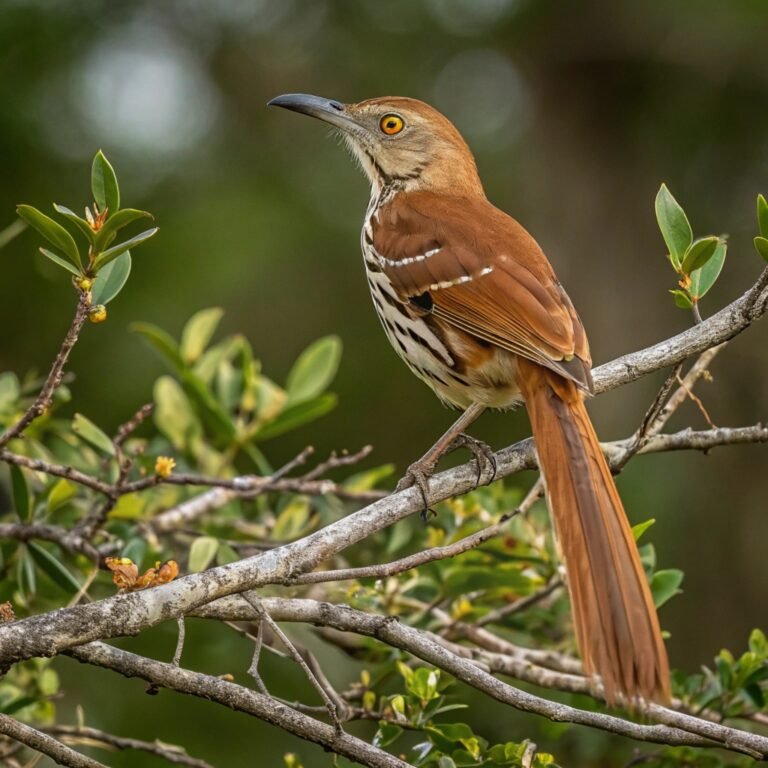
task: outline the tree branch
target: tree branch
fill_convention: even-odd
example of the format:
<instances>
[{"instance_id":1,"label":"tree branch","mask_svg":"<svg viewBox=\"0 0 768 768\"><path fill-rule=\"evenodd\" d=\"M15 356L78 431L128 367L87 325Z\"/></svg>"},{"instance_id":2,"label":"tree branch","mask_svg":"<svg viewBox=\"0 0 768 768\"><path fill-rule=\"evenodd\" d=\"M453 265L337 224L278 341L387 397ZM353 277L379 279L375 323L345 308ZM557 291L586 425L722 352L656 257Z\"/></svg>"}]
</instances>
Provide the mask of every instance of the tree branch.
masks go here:
<instances>
[{"instance_id":1,"label":"tree branch","mask_svg":"<svg viewBox=\"0 0 768 768\"><path fill-rule=\"evenodd\" d=\"M232 709L246 713L277 726L305 740L318 744L331 751L374 768L408 768L408 764L355 737L297 711L273 698L216 677L184 669L170 664L148 659L101 643L95 642L68 652L72 657L80 661L110 669L127 677L139 677L155 685L216 702Z\"/></svg>"},{"instance_id":2,"label":"tree branch","mask_svg":"<svg viewBox=\"0 0 768 768\"><path fill-rule=\"evenodd\" d=\"M0 448L4 447L12 439L20 436L29 425L47 410L55 392L61 383L63 371L71 351L77 341L88 314L88 293L80 292L76 310L70 327L64 339L50 371L38 395L33 402L19 420L0 435Z\"/></svg>"},{"instance_id":3,"label":"tree branch","mask_svg":"<svg viewBox=\"0 0 768 768\"><path fill-rule=\"evenodd\" d=\"M183 747L164 743L156 739L150 742L137 739L118 736L95 728L83 726L55 725L46 728L45 733L61 737L66 742L78 744L97 744L109 749L142 751L164 759L170 763L187 766L191 768L213 768L208 762L189 756Z\"/></svg>"},{"instance_id":4,"label":"tree branch","mask_svg":"<svg viewBox=\"0 0 768 768\"><path fill-rule=\"evenodd\" d=\"M768 759L768 738L674 711L658 705L648 705L645 713L661 724L642 725L611 715L585 711L530 694L498 680L473 661L450 650L434 634L402 625L396 617L373 615L344 606L304 599L263 598L261 603L275 621L295 621L330 627L375 638L390 646L396 647L444 671L495 699L516 709L540 715L554 721L576 723L608 731L641 741L678 745L705 747L717 746L760 759ZM226 620L252 620L256 614L248 603L238 597L210 604L197 613L201 616Z\"/></svg>"},{"instance_id":5,"label":"tree branch","mask_svg":"<svg viewBox=\"0 0 768 768\"><path fill-rule=\"evenodd\" d=\"M4 714L0 714L0 732L32 749L48 756L58 764L75 768L108 768L106 765L79 753L52 737L14 719Z\"/></svg>"}]
</instances>

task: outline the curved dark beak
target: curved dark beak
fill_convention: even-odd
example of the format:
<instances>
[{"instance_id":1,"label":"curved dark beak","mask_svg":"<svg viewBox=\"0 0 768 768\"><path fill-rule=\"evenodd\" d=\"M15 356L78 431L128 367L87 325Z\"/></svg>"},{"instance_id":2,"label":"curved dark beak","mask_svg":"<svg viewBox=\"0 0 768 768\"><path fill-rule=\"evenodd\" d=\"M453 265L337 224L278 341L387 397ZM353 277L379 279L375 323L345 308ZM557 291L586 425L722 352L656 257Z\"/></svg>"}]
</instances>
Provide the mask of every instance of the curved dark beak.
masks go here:
<instances>
[{"instance_id":1,"label":"curved dark beak","mask_svg":"<svg viewBox=\"0 0 768 768\"><path fill-rule=\"evenodd\" d=\"M357 122L345 113L346 107L343 103L313 95L305 94L283 94L267 102L267 106L276 106L311 116L324 121L344 130L349 130L358 126Z\"/></svg>"}]
</instances>

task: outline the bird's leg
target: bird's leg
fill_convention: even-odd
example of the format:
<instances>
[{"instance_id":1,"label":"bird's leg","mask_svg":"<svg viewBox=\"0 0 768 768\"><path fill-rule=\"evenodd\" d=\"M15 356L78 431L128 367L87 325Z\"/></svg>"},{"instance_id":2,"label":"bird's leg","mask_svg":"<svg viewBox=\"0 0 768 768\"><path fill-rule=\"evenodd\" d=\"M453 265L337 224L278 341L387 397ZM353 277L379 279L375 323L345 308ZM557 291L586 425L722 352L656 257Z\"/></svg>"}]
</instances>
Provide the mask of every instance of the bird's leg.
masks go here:
<instances>
[{"instance_id":1,"label":"bird's leg","mask_svg":"<svg viewBox=\"0 0 768 768\"><path fill-rule=\"evenodd\" d=\"M435 467L440 458L455 447L466 446L472 451L476 458L479 467L480 461L475 449L487 459L487 454L477 446L477 442L463 434L465 428L475 421L484 410L485 406L473 402L461 415L456 421L420 459L410 465L405 474L396 487L396 491L401 491L414 485L418 486L423 498L425 509L424 516L429 510L429 478L434 472ZM495 462L492 462L494 469L495 476Z\"/></svg>"}]
</instances>

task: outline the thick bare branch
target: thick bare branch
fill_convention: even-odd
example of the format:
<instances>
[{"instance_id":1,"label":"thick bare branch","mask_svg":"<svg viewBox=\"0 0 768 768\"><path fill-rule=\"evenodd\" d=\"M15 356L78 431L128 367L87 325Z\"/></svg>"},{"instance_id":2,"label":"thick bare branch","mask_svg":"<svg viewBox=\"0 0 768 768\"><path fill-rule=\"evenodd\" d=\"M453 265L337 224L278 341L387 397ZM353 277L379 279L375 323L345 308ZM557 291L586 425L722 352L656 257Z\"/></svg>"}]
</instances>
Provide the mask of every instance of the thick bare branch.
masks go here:
<instances>
[{"instance_id":1,"label":"thick bare branch","mask_svg":"<svg viewBox=\"0 0 768 768\"><path fill-rule=\"evenodd\" d=\"M170 664L152 660L97 642L71 650L70 655L80 661L110 669L127 677L139 677L157 686L209 700L251 715L277 726L303 739L320 745L333 752L373 768L409 768L406 763L357 738L295 710L273 698L216 677L183 669ZM253 616L253 608L249 606Z\"/></svg>"},{"instance_id":2,"label":"thick bare branch","mask_svg":"<svg viewBox=\"0 0 768 768\"><path fill-rule=\"evenodd\" d=\"M0 714L0 733L5 735L23 744L28 747L48 756L58 764L75 768L108 768L104 764L77 752L51 736L41 732L4 714Z\"/></svg>"},{"instance_id":3,"label":"thick bare branch","mask_svg":"<svg viewBox=\"0 0 768 768\"><path fill-rule=\"evenodd\" d=\"M45 732L51 735L61 737L64 742L75 744L98 745L109 749L142 751L161 758L173 764L188 766L190 768L213 768L210 764L204 760L191 757L182 747L155 740L150 742L137 739L118 736L99 729L85 726L56 725L45 728Z\"/></svg>"},{"instance_id":4,"label":"thick bare branch","mask_svg":"<svg viewBox=\"0 0 768 768\"><path fill-rule=\"evenodd\" d=\"M537 714L559 722L572 722L608 731L642 741L679 745L706 747L718 746L761 759L768 759L768 737L752 734L655 705L649 705L645 713L661 724L642 725L611 715L585 711L532 695L498 680L473 661L452 651L434 634L403 625L394 617L376 616L344 606L304 599L264 598L261 603L275 621L296 621L332 627L338 630L369 636L407 652L449 673L463 682L516 709ZM211 604L201 611L200 615L229 620L247 620L254 618L254 611L248 603L237 597Z\"/></svg>"}]
</instances>

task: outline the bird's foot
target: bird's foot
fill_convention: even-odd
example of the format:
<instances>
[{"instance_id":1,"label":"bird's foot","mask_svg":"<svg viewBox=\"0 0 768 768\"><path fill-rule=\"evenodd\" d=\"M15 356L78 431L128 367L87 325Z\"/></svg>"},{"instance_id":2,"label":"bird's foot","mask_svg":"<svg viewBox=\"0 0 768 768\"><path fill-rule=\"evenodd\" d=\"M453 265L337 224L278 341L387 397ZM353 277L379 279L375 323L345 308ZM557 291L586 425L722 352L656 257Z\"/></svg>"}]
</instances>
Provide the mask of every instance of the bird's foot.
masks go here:
<instances>
[{"instance_id":1,"label":"bird's foot","mask_svg":"<svg viewBox=\"0 0 768 768\"><path fill-rule=\"evenodd\" d=\"M436 461L432 460L425 456L421 459L411 464L396 486L395 491L398 492L414 486L418 488L421 494L424 506L420 514L423 521L426 522L430 516L436 516L436 512L430 508L429 478L433 475L436 463Z\"/></svg>"},{"instance_id":2,"label":"bird's foot","mask_svg":"<svg viewBox=\"0 0 768 768\"><path fill-rule=\"evenodd\" d=\"M480 486L486 469L488 472L488 478L485 484L489 485L495 480L498 468L496 459L493 451L488 444L473 437L465 433L460 433L448 447L448 451L452 451L459 448L465 448L470 451L474 457L477 465L477 474L476 485Z\"/></svg>"}]
</instances>

